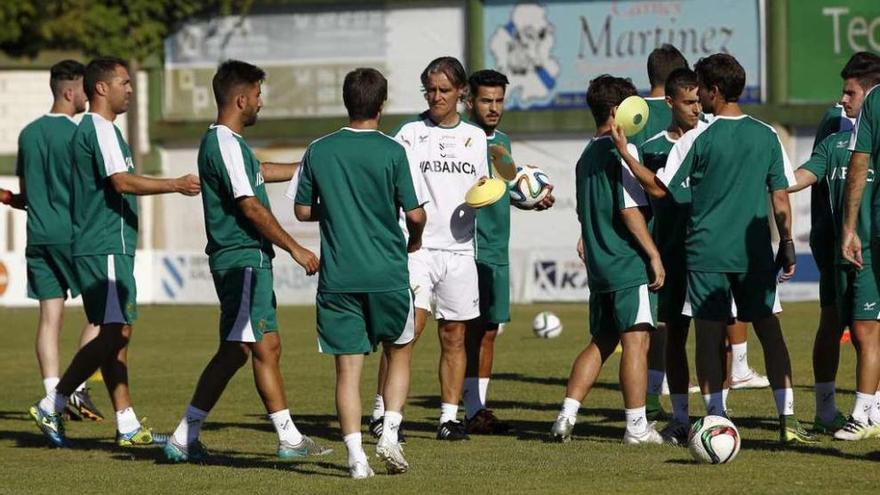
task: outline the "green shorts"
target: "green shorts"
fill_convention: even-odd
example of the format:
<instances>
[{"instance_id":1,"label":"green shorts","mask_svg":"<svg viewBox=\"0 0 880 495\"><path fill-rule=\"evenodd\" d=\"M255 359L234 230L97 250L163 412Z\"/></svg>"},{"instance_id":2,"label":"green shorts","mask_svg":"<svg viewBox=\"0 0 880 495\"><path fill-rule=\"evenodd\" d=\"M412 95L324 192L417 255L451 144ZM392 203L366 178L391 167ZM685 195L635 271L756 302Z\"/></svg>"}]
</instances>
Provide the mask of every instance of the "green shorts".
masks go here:
<instances>
[{"instance_id":1,"label":"green shorts","mask_svg":"<svg viewBox=\"0 0 880 495\"><path fill-rule=\"evenodd\" d=\"M319 350L323 353L335 355L352 354L366 354L372 352L380 342L403 345L413 341L415 334L413 296L409 288L386 292L362 293L340 293L318 292L316 299Z\"/></svg>"},{"instance_id":2,"label":"green shorts","mask_svg":"<svg viewBox=\"0 0 880 495\"><path fill-rule=\"evenodd\" d=\"M657 297L656 293L649 291L647 284L604 293L591 292L589 300L589 310L590 332L594 337L607 332L619 334L627 331L637 324L650 324L653 328L656 324L657 306Z\"/></svg>"},{"instance_id":3,"label":"green shorts","mask_svg":"<svg viewBox=\"0 0 880 495\"><path fill-rule=\"evenodd\" d=\"M731 296L737 307L737 317L740 321L751 322L771 315L777 312L776 308L777 294L776 274L773 270L761 272L736 273L688 271L688 298L692 306L694 318L713 321L729 321L732 315Z\"/></svg>"},{"instance_id":4,"label":"green shorts","mask_svg":"<svg viewBox=\"0 0 880 495\"><path fill-rule=\"evenodd\" d=\"M71 297L76 297L80 292L75 273L74 263L70 244L59 244L55 245L45 245L27 246L26 251L28 297L37 300L45 300L59 298L66 299L69 291Z\"/></svg>"},{"instance_id":5,"label":"green shorts","mask_svg":"<svg viewBox=\"0 0 880 495\"><path fill-rule=\"evenodd\" d=\"M277 331L276 300L273 288L273 273L271 268L238 267L224 270L212 271L213 282L220 302L221 312L219 326L219 334L222 341L255 343L262 341L263 334Z\"/></svg>"},{"instance_id":6,"label":"green shorts","mask_svg":"<svg viewBox=\"0 0 880 495\"><path fill-rule=\"evenodd\" d=\"M116 323L131 324L137 319L136 286L134 275L134 256L117 254L87 255L73 257L77 278L82 292L84 309L89 322L96 325Z\"/></svg>"},{"instance_id":7,"label":"green shorts","mask_svg":"<svg viewBox=\"0 0 880 495\"><path fill-rule=\"evenodd\" d=\"M866 261L866 266L862 270L858 270L851 266L839 266L836 273L837 277L837 292L840 296L838 300L838 309L841 320L846 326L856 320L865 321L880 320L880 291L874 273L869 267L869 262Z\"/></svg>"},{"instance_id":8,"label":"green shorts","mask_svg":"<svg viewBox=\"0 0 880 495\"><path fill-rule=\"evenodd\" d=\"M494 326L510 321L510 284L509 265L496 264L476 261L478 275L480 307L480 314L484 321Z\"/></svg>"},{"instance_id":9,"label":"green shorts","mask_svg":"<svg viewBox=\"0 0 880 495\"><path fill-rule=\"evenodd\" d=\"M829 307L834 307L837 303L837 290L839 286L838 276L834 267L821 267L819 270L819 297L820 307L824 308Z\"/></svg>"}]
</instances>

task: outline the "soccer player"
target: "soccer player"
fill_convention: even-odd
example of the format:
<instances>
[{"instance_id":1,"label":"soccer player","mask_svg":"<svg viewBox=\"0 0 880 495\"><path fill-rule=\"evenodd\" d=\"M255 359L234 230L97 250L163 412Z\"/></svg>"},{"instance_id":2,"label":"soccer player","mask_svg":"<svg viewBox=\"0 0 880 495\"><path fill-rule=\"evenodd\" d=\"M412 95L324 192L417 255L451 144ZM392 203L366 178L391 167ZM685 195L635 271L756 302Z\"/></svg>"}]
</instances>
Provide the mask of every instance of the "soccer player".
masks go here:
<instances>
[{"instance_id":1,"label":"soccer player","mask_svg":"<svg viewBox=\"0 0 880 495\"><path fill-rule=\"evenodd\" d=\"M873 270L856 270L853 265L845 261L838 250L835 262L840 323L851 328L857 353L856 380L857 386L856 399L852 413L843 426L834 432L834 438L842 440L859 440L880 434L880 410L874 405L880 376L880 316L880 293ZM797 185L789 189L796 191L823 181L829 194L832 228L829 233L840 232L844 199L844 186L851 153L848 148L853 132L848 130L830 135L820 142L807 162L796 171ZM880 63L869 61L865 64L849 64L841 71L844 82L841 101L846 117L857 117L867 90L880 82ZM870 200L862 199L856 224L859 237L867 237L870 227ZM873 194L873 179L866 176L865 190ZM870 249L862 249L862 259L871 261Z\"/></svg>"},{"instance_id":2,"label":"soccer player","mask_svg":"<svg viewBox=\"0 0 880 495\"><path fill-rule=\"evenodd\" d=\"M292 180L287 196L295 201L295 216L302 221L319 221L321 232L321 260L316 307L320 351L335 356L337 374L336 397L339 422L347 449L350 475L357 479L373 476L362 446L360 428L361 414L360 381L364 358L382 342L388 365L383 397L385 406L383 430L376 447L377 456L383 460L390 474L407 472L409 466L398 438L403 408L409 388L412 344L415 334L414 310L406 254L418 250L426 218L415 192L406 151L401 144L378 130L383 105L387 98L387 81L381 73L372 68L361 68L348 73L343 84L343 100L349 115L349 125L311 143L305 153L297 181ZM402 209L409 234L406 242L398 222Z\"/></svg>"},{"instance_id":3,"label":"soccer player","mask_svg":"<svg viewBox=\"0 0 880 495\"><path fill-rule=\"evenodd\" d=\"M578 356L573 364L561 410L551 430L553 440L565 442L570 440L579 407L597 379L602 366L620 342L623 350L620 365L620 382L625 406L626 430L623 439L625 444L662 443L662 439L652 423L647 422L645 405L649 335L656 325L656 291L664 285L664 271L659 252L650 235L643 210L648 204L645 194L616 151L610 135L616 108L626 97L637 94L630 80L603 75L591 81L587 93L587 101L597 126L597 134L587 145L576 166L576 204L586 258L590 296L589 306L591 342ZM635 145L630 145L631 153L638 155Z\"/></svg>"},{"instance_id":4,"label":"soccer player","mask_svg":"<svg viewBox=\"0 0 880 495\"><path fill-rule=\"evenodd\" d=\"M463 392L464 396L466 426L468 434L493 434L509 431L510 425L498 420L493 411L486 407L486 398L491 375L494 355L494 345L500 326L510 320L510 287L509 264L510 208L512 202L504 198L493 204L479 209L476 213L476 261L479 278L480 318L473 321L466 334L467 365ZM508 156L510 152L510 139L506 134L497 129L503 114L505 93L508 80L505 75L493 70L480 70L469 76L469 92L467 100L470 121L476 124L484 130L489 146L502 146ZM551 193L533 208L540 211L551 207L555 201Z\"/></svg>"},{"instance_id":5,"label":"soccer player","mask_svg":"<svg viewBox=\"0 0 880 495\"><path fill-rule=\"evenodd\" d=\"M696 354L697 372L708 414L725 415L722 387L726 373L724 341L732 300L736 303L739 320L753 323L763 347L770 380L780 418L780 442L812 443L816 440L803 429L795 417L789 355L775 310L778 266L784 269L779 281L786 281L794 274L795 261L787 187L794 184L793 172L776 133L769 125L743 114L737 102L745 84L745 72L735 58L726 54L715 54L699 61L694 68L698 76L701 105L715 115L708 125L685 134L673 148L663 169L655 176L627 152L624 159L649 194L657 199L669 195L678 203L690 203L685 246L688 272L688 295L696 322ZM770 189L775 219L781 237L777 258L773 259L766 196Z\"/></svg>"},{"instance_id":6,"label":"soccer player","mask_svg":"<svg viewBox=\"0 0 880 495\"><path fill-rule=\"evenodd\" d=\"M241 135L244 128L255 124L262 105L261 88L266 73L255 65L229 59L220 65L211 82L218 110L216 123L211 125L201 141L198 158L199 175L204 185L202 199L207 238L206 252L220 305L219 348L201 374L189 406L164 448L165 457L172 462L200 461L208 455L198 436L208 414L218 401L229 381L251 356L255 386L278 436L277 456L283 459L331 453L298 431L289 411L279 366L281 345L276 316L272 268L273 244L283 248L311 276L318 270L318 259L312 252L302 247L281 227L271 211L265 183L290 181L294 171L294 166L260 163Z\"/></svg>"},{"instance_id":7,"label":"soccer player","mask_svg":"<svg viewBox=\"0 0 880 495\"><path fill-rule=\"evenodd\" d=\"M834 240L839 238L841 222L839 215L835 218L830 207L829 188L833 181L820 175L811 189L811 218L810 247L819 271L820 305L820 319L814 342L812 359L815 385L816 416L814 420L814 430L821 433L833 433L844 427L847 418L838 409L836 403L836 377L839 363L840 341L845 325L838 314L837 289L838 278L835 274L836 260L840 262L840 254ZM859 52L853 55L841 71L845 86L850 88L851 96L844 94L842 98L857 98L859 105L850 116L839 102L826 112L819 126L813 145L814 153L827 137L833 134L852 130L854 119L857 115L864 96L860 80L872 72L871 66L880 65L880 57L870 52Z\"/></svg>"},{"instance_id":8,"label":"soccer player","mask_svg":"<svg viewBox=\"0 0 880 495\"><path fill-rule=\"evenodd\" d=\"M461 63L453 57L440 57L430 62L421 75L421 82L429 108L415 120L404 123L394 136L407 150L419 201L425 205L427 220L420 250L410 253L408 262L411 287L415 294L415 318L416 340L421 335L434 302L434 315L437 320L441 351L439 370L441 393L441 412L436 436L438 440L465 440L469 438L463 423L457 420L466 367L465 338L467 322L479 316L478 276L474 256L475 211L462 201L468 189L480 178L488 175L486 133L480 128L462 119L457 110L458 103L463 100L467 89L467 75ZM370 426L373 435L381 435L383 409L382 405L386 363L382 364L379 375L379 388Z\"/></svg>"},{"instance_id":9,"label":"soccer player","mask_svg":"<svg viewBox=\"0 0 880 495\"><path fill-rule=\"evenodd\" d=\"M70 143L78 124L71 117L85 111L87 101L83 87L84 66L75 60L63 60L50 69L50 86L53 96L53 103L49 113L28 124L19 135L19 148L16 165L16 174L19 178L19 195L0 188L0 202L27 211L27 242L26 251L28 286L28 296L39 301L40 311L36 342L36 352L44 387L44 394L54 390L59 381L59 359L58 342L63 320L64 304L68 293L75 298L80 292L74 272L72 253L72 227L70 215L71 162ZM92 401L85 383L81 383L71 395L66 412L72 417L82 417L94 420L102 420L103 416ZM98 327L87 322L81 333L80 348L91 340L98 334Z\"/></svg>"},{"instance_id":10,"label":"soccer player","mask_svg":"<svg viewBox=\"0 0 880 495\"><path fill-rule=\"evenodd\" d=\"M100 368L116 413L117 425L116 444L123 446L164 443L166 436L155 433L139 421L131 405L128 383L127 349L137 315L134 259L137 242L138 217L137 196L177 192L190 196L198 195L200 188L197 176L188 175L175 179L158 179L135 175L129 147L113 121L128 109L132 87L126 63L122 59L102 57L91 61L85 69L84 88L90 107L71 138L72 166L71 211L73 230L72 251L76 276L80 284L85 312L89 322L100 327L98 335L78 351L56 387L30 408L30 415L53 446L67 447L61 413L78 385Z\"/></svg>"}]
</instances>

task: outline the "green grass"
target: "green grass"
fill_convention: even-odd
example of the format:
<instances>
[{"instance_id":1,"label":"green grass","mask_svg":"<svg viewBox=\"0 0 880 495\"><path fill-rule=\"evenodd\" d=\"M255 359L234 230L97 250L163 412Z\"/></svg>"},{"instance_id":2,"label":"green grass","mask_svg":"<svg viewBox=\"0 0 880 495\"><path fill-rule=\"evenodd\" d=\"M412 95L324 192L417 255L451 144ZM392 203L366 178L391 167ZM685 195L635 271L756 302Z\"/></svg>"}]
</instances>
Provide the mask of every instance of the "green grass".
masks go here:
<instances>
[{"instance_id":1,"label":"green grass","mask_svg":"<svg viewBox=\"0 0 880 495\"><path fill-rule=\"evenodd\" d=\"M464 443L443 443L433 440L438 408L436 369L439 352L432 323L415 351L412 391L405 419L410 439L406 452L412 468L408 474L394 478L380 474L364 483L347 480L346 457L335 420L333 360L317 353L313 307L284 307L279 313L284 344L283 371L291 410L300 429L335 448L330 457L293 463L275 459L276 438L254 389L250 370L242 368L209 418L201 438L215 455L207 466L163 464L157 448L120 449L114 446L114 421L68 423L68 433L76 448L62 451L50 450L24 411L43 393L33 348L37 311L0 309L4 341L0 351L0 493L59 493L65 491L172 493L327 493L353 489L365 493L450 493L595 492L660 493L725 492L756 493L867 492L876 490L880 479L880 439L847 444L824 437L819 446L784 448L777 446L776 413L770 391L733 391L728 402L743 439L742 451L732 464L723 466L694 465L686 449L667 446L623 447L622 401L617 384L618 354L609 360L597 386L583 404L573 443L561 445L544 442L563 395L571 362L587 340L585 305L514 306L514 321L497 342L495 376L489 391L490 406L517 429L507 437L476 437ZM198 375L216 347L217 310L210 307L143 307L130 352L132 391L136 411L161 431L173 430L188 401ZM788 304L782 320L793 359L797 416L809 422L814 414L810 352L817 315L816 304ZM539 340L530 335L530 317L543 308L559 314L566 328L557 340ZM847 413L853 402L854 354L851 345L842 348L838 404ZM63 363L69 362L83 317L76 308L68 316L62 339ZM362 392L365 411L371 406L377 360L369 358ZM94 383L93 395L105 414L113 410L100 384ZM751 335L750 364L764 370L759 344ZM692 394L692 416L702 413L702 403ZM372 441L366 434L368 455L373 452Z\"/></svg>"}]
</instances>

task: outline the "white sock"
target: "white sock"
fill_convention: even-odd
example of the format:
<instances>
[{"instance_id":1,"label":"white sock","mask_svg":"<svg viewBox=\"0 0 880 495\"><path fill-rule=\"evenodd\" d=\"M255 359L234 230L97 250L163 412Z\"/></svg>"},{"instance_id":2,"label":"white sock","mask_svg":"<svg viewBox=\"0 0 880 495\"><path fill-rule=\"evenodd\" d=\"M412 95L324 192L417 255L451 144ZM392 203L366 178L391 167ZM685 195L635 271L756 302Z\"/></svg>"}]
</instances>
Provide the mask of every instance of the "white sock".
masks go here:
<instances>
[{"instance_id":1,"label":"white sock","mask_svg":"<svg viewBox=\"0 0 880 495\"><path fill-rule=\"evenodd\" d=\"M871 417L872 421L876 424L880 424L880 390L875 395L875 399L874 406L872 410Z\"/></svg>"},{"instance_id":2,"label":"white sock","mask_svg":"<svg viewBox=\"0 0 880 495\"><path fill-rule=\"evenodd\" d=\"M68 397L60 393L54 388L47 392L46 396L41 400L38 406L42 411L49 413L61 413L66 407L68 401Z\"/></svg>"},{"instance_id":3,"label":"white sock","mask_svg":"<svg viewBox=\"0 0 880 495\"><path fill-rule=\"evenodd\" d=\"M274 412L268 415L273 424L278 435L279 441L286 442L291 445L296 445L303 441L303 437L295 425L290 415L289 408Z\"/></svg>"},{"instance_id":4,"label":"white sock","mask_svg":"<svg viewBox=\"0 0 880 495\"><path fill-rule=\"evenodd\" d=\"M856 392L856 398L852 412L852 417L862 423L867 423L870 418L871 409L874 407L874 394L867 394L859 392Z\"/></svg>"},{"instance_id":5,"label":"white sock","mask_svg":"<svg viewBox=\"0 0 880 495\"><path fill-rule=\"evenodd\" d=\"M726 411L723 396L723 392L716 392L708 394L704 394L703 397L706 409L706 414L709 415L726 416Z\"/></svg>"},{"instance_id":6,"label":"white sock","mask_svg":"<svg viewBox=\"0 0 880 495\"><path fill-rule=\"evenodd\" d=\"M575 424L577 416L581 403L574 399L566 397L563 402L559 415L559 417L564 417L573 425Z\"/></svg>"},{"instance_id":7,"label":"white sock","mask_svg":"<svg viewBox=\"0 0 880 495\"><path fill-rule=\"evenodd\" d=\"M647 394L652 395L660 395L662 391L662 387L665 376L665 372L664 371L649 369L647 377Z\"/></svg>"},{"instance_id":8,"label":"white sock","mask_svg":"<svg viewBox=\"0 0 880 495\"><path fill-rule=\"evenodd\" d=\"M646 407L642 405L642 407L630 409L625 409L625 415L627 423L626 428L630 433L637 435L643 434L647 428Z\"/></svg>"},{"instance_id":9,"label":"white sock","mask_svg":"<svg viewBox=\"0 0 880 495\"><path fill-rule=\"evenodd\" d=\"M683 423L689 424L689 407L688 393L683 394L670 394L670 398L672 405L673 420Z\"/></svg>"},{"instance_id":10,"label":"white sock","mask_svg":"<svg viewBox=\"0 0 880 495\"><path fill-rule=\"evenodd\" d=\"M725 412L725 414L728 409L728 398L730 390L729 388L724 388L726 389L722 389L722 397L723 407Z\"/></svg>"},{"instance_id":11,"label":"white sock","mask_svg":"<svg viewBox=\"0 0 880 495\"><path fill-rule=\"evenodd\" d=\"M793 392L791 388L774 390L773 392L777 408L779 414L785 416L794 415Z\"/></svg>"},{"instance_id":12,"label":"white sock","mask_svg":"<svg viewBox=\"0 0 880 495\"><path fill-rule=\"evenodd\" d=\"M393 444L397 444L399 440L398 435L399 428L402 421L402 414L397 411L385 411L383 426L382 438L385 438Z\"/></svg>"},{"instance_id":13,"label":"white sock","mask_svg":"<svg viewBox=\"0 0 880 495\"><path fill-rule=\"evenodd\" d=\"M485 409L487 402L487 395L490 378L486 377L481 377L478 381L480 400L481 404Z\"/></svg>"},{"instance_id":14,"label":"white sock","mask_svg":"<svg viewBox=\"0 0 880 495\"><path fill-rule=\"evenodd\" d=\"M60 381L60 377L48 377L43 380L44 389L46 394L49 394L50 391L54 391L56 387Z\"/></svg>"},{"instance_id":15,"label":"white sock","mask_svg":"<svg viewBox=\"0 0 880 495\"><path fill-rule=\"evenodd\" d=\"M750 373L747 350L748 345L746 341L740 344L734 344L730 345L732 354L731 374L734 379L738 379L747 378Z\"/></svg>"},{"instance_id":16,"label":"white sock","mask_svg":"<svg viewBox=\"0 0 880 495\"><path fill-rule=\"evenodd\" d=\"M450 421L455 421L457 417L458 409L459 408L458 404L441 403L441 415L439 420L440 424Z\"/></svg>"},{"instance_id":17,"label":"white sock","mask_svg":"<svg viewBox=\"0 0 880 495\"><path fill-rule=\"evenodd\" d=\"M75 392L82 392L86 387L86 382L82 382L75 390Z\"/></svg>"},{"instance_id":18,"label":"white sock","mask_svg":"<svg viewBox=\"0 0 880 495\"><path fill-rule=\"evenodd\" d=\"M825 382L815 383L814 388L816 407L816 414L823 422L831 422L837 414L836 397L836 383L833 381Z\"/></svg>"},{"instance_id":19,"label":"white sock","mask_svg":"<svg viewBox=\"0 0 880 495\"><path fill-rule=\"evenodd\" d=\"M173 434L174 441L179 445L183 446L187 446L198 440L201 428L209 412L204 411L193 406L189 405L184 415Z\"/></svg>"},{"instance_id":20,"label":"white sock","mask_svg":"<svg viewBox=\"0 0 880 495\"><path fill-rule=\"evenodd\" d=\"M141 425L132 407L129 407L119 411L116 411L117 429L119 432L124 434L133 432L141 428Z\"/></svg>"},{"instance_id":21,"label":"white sock","mask_svg":"<svg viewBox=\"0 0 880 495\"><path fill-rule=\"evenodd\" d=\"M358 432L356 433L352 433L344 436L344 440L348 453L348 462L349 466L353 466L356 462L367 463L367 457L362 446L362 434Z\"/></svg>"},{"instance_id":22,"label":"white sock","mask_svg":"<svg viewBox=\"0 0 880 495\"><path fill-rule=\"evenodd\" d=\"M385 413L383 396L379 394L376 394L372 414L371 416L374 421L382 417Z\"/></svg>"},{"instance_id":23,"label":"white sock","mask_svg":"<svg viewBox=\"0 0 880 495\"><path fill-rule=\"evenodd\" d=\"M463 400L465 408L465 418L472 418L479 410L483 409L484 405L480 399L479 383L480 379L476 377L466 377L464 381L463 396Z\"/></svg>"}]
</instances>

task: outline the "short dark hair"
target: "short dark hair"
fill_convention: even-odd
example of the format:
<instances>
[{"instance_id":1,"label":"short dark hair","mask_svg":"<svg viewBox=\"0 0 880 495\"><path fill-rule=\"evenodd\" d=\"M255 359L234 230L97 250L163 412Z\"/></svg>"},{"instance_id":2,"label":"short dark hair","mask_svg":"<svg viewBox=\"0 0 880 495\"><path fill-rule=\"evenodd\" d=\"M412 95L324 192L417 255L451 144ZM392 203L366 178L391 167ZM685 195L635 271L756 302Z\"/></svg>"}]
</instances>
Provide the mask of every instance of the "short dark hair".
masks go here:
<instances>
[{"instance_id":1,"label":"short dark hair","mask_svg":"<svg viewBox=\"0 0 880 495\"><path fill-rule=\"evenodd\" d=\"M597 77L590 81L587 91L587 103L598 127L606 122L611 114L612 108L619 105L625 98L638 94L631 80L605 74Z\"/></svg>"},{"instance_id":2,"label":"short dark hair","mask_svg":"<svg viewBox=\"0 0 880 495\"><path fill-rule=\"evenodd\" d=\"M378 70L371 68L358 68L346 74L343 85L343 101L351 120L363 120L375 118L379 113L381 108L387 97L387 80Z\"/></svg>"},{"instance_id":3,"label":"short dark hair","mask_svg":"<svg viewBox=\"0 0 880 495\"><path fill-rule=\"evenodd\" d=\"M220 64L212 80L212 86L216 103L218 107L222 107L229 102L230 93L238 87L242 85L250 85L264 81L266 77L265 71L255 65L242 61L229 59Z\"/></svg>"},{"instance_id":4,"label":"short dark hair","mask_svg":"<svg viewBox=\"0 0 880 495\"><path fill-rule=\"evenodd\" d=\"M84 90L87 96L90 100L96 95L96 84L99 82L109 82L113 75L117 67L121 66L128 70L128 65L126 61L117 57L97 57L89 62L85 68L84 77Z\"/></svg>"},{"instance_id":5,"label":"short dark hair","mask_svg":"<svg viewBox=\"0 0 880 495\"><path fill-rule=\"evenodd\" d=\"M718 53L701 59L696 63L694 69L702 86L710 89L714 86L718 87L726 102L736 102L742 93L745 86L746 75L744 69L734 57L728 54Z\"/></svg>"},{"instance_id":6,"label":"short dark hair","mask_svg":"<svg viewBox=\"0 0 880 495\"><path fill-rule=\"evenodd\" d=\"M474 72L468 79L469 89L471 96L476 96L479 87L500 87L506 91L506 87L509 83L508 78L503 74L497 71L489 69Z\"/></svg>"},{"instance_id":7,"label":"short dark hair","mask_svg":"<svg viewBox=\"0 0 880 495\"><path fill-rule=\"evenodd\" d=\"M665 92L666 96L673 97L677 95L679 91L685 90L698 87L698 81L697 74L689 68L679 68L670 73L665 82Z\"/></svg>"},{"instance_id":8,"label":"short dark hair","mask_svg":"<svg viewBox=\"0 0 880 495\"><path fill-rule=\"evenodd\" d=\"M430 74L435 73L443 73L455 87L461 87L467 84L467 74L461 62L455 58L450 56L442 56L431 61L421 74L420 79L423 85L427 84Z\"/></svg>"},{"instance_id":9,"label":"short dark hair","mask_svg":"<svg viewBox=\"0 0 880 495\"><path fill-rule=\"evenodd\" d=\"M840 74L843 80L855 78L863 89L867 90L880 82L880 56L870 52L862 51L854 54L843 68Z\"/></svg>"},{"instance_id":10,"label":"short dark hair","mask_svg":"<svg viewBox=\"0 0 880 495\"><path fill-rule=\"evenodd\" d=\"M647 62L647 70L649 81L652 87L656 87L664 85L670 74L675 70L681 68L688 68L688 62L680 51L674 46L670 44L665 44L653 50L649 55Z\"/></svg>"},{"instance_id":11,"label":"short dark hair","mask_svg":"<svg viewBox=\"0 0 880 495\"><path fill-rule=\"evenodd\" d=\"M50 68L50 89L55 97L59 96L60 87L62 82L67 81L74 81L84 77L85 73L85 66L81 63L77 61L68 59L57 63Z\"/></svg>"}]
</instances>

